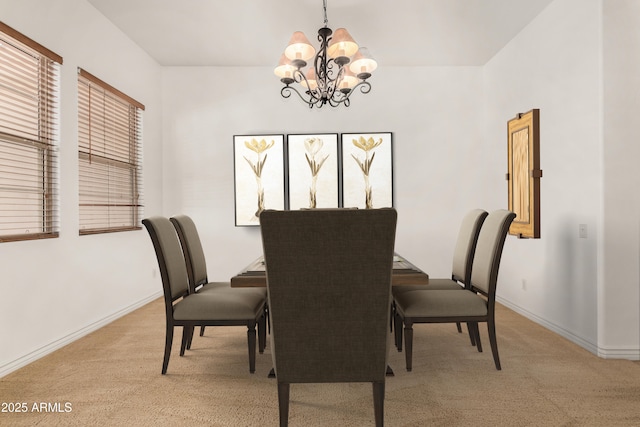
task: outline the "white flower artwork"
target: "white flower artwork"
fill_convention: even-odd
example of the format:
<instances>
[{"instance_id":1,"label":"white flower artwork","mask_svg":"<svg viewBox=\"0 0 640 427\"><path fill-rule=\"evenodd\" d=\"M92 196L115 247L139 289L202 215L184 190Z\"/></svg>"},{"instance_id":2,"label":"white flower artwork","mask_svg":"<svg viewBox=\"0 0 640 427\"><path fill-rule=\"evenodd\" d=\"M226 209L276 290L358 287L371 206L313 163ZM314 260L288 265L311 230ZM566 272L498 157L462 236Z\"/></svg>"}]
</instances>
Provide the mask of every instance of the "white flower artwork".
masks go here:
<instances>
[{"instance_id":1,"label":"white flower artwork","mask_svg":"<svg viewBox=\"0 0 640 427\"><path fill-rule=\"evenodd\" d=\"M289 209L294 210L306 208L334 208L339 206L338 171L338 134L305 134L303 135L287 135L287 144Z\"/></svg>"}]
</instances>

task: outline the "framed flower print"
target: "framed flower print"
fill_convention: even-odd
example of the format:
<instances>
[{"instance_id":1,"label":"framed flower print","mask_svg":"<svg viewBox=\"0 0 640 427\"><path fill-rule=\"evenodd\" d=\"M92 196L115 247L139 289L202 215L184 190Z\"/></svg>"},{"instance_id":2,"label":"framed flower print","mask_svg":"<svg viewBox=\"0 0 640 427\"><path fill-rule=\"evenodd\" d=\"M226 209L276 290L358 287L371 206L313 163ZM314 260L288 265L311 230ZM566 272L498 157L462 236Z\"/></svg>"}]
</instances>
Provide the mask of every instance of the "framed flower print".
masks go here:
<instances>
[{"instance_id":1,"label":"framed flower print","mask_svg":"<svg viewBox=\"0 0 640 427\"><path fill-rule=\"evenodd\" d=\"M393 156L392 133L345 133L341 135L341 140L343 201L342 207L372 208L393 207Z\"/></svg>"},{"instance_id":2,"label":"framed flower print","mask_svg":"<svg viewBox=\"0 0 640 427\"><path fill-rule=\"evenodd\" d=\"M265 209L285 209L285 198L284 135L235 135L234 140L234 164L235 226L259 226L259 214Z\"/></svg>"},{"instance_id":3,"label":"framed flower print","mask_svg":"<svg viewBox=\"0 0 640 427\"><path fill-rule=\"evenodd\" d=\"M339 167L338 134L294 134L287 136L287 142L286 153L288 169L287 181L288 205L289 209L294 210L305 208L339 208Z\"/></svg>"}]
</instances>

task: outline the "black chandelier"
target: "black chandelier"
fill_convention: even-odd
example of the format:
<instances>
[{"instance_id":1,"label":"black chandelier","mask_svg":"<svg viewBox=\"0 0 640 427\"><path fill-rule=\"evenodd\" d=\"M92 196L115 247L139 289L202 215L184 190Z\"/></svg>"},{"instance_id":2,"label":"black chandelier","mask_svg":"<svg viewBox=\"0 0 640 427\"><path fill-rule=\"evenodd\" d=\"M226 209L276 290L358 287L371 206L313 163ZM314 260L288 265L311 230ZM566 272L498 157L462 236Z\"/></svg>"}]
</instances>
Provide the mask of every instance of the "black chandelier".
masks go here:
<instances>
[{"instance_id":1,"label":"black chandelier","mask_svg":"<svg viewBox=\"0 0 640 427\"><path fill-rule=\"evenodd\" d=\"M328 25L326 0L323 0L324 16L324 27L318 30L318 40L321 44L317 55L314 47L310 43L304 33L298 31L294 33L277 66L274 71L285 86L281 89L281 95L285 98L289 98L294 91L311 108L316 107L320 108L326 104L336 107L342 104L348 107L350 103L350 97L358 87L361 93L370 93L371 85L367 80L377 67L377 63L371 56L366 48L358 46L346 29L340 28L333 32ZM307 62L313 58L313 65L306 69Z\"/></svg>"}]
</instances>

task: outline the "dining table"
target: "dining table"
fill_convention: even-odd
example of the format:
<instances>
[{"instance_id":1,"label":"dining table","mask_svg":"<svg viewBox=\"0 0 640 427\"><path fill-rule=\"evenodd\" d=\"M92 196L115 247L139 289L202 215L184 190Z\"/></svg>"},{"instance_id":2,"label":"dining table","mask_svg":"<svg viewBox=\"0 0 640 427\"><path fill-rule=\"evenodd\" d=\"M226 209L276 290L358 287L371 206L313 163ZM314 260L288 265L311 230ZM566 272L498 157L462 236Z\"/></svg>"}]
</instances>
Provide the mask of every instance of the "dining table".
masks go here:
<instances>
[{"instance_id":1,"label":"dining table","mask_svg":"<svg viewBox=\"0 0 640 427\"><path fill-rule=\"evenodd\" d=\"M400 255L394 253L392 272L392 286L409 285L428 285L429 279L428 274L423 271ZM260 256L230 279L231 287L237 287L241 288L252 287L267 287L266 270L266 266L263 256ZM394 376L393 369L387 365L387 376ZM275 372L273 368L269 372L268 377L275 378Z\"/></svg>"},{"instance_id":2,"label":"dining table","mask_svg":"<svg viewBox=\"0 0 640 427\"><path fill-rule=\"evenodd\" d=\"M392 286L407 285L427 285L429 281L429 275L423 271L400 255L395 254L393 259L392 282ZM266 287L266 267L263 256L260 256L239 272L230 279L231 287Z\"/></svg>"}]
</instances>

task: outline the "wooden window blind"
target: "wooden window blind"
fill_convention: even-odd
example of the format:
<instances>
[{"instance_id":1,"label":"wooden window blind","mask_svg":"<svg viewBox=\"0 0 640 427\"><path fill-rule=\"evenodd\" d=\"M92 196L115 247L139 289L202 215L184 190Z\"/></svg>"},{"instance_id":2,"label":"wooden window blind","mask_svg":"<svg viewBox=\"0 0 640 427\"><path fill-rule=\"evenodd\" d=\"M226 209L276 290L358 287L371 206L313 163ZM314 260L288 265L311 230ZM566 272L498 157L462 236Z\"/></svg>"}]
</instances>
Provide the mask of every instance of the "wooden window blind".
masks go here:
<instances>
[{"instance_id":1,"label":"wooden window blind","mask_svg":"<svg viewBox=\"0 0 640 427\"><path fill-rule=\"evenodd\" d=\"M59 130L59 70L62 58L39 44L6 25L0 21L0 242L57 237L59 233L59 187L58 152Z\"/></svg>"},{"instance_id":2,"label":"wooden window blind","mask_svg":"<svg viewBox=\"0 0 640 427\"><path fill-rule=\"evenodd\" d=\"M80 235L140 229L143 204L141 168L142 163L141 138L143 105L92 75L84 70L78 69L78 123L79 145L79 213Z\"/></svg>"}]
</instances>

